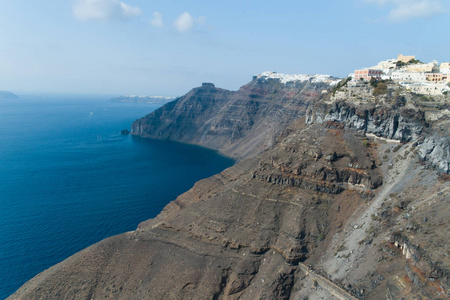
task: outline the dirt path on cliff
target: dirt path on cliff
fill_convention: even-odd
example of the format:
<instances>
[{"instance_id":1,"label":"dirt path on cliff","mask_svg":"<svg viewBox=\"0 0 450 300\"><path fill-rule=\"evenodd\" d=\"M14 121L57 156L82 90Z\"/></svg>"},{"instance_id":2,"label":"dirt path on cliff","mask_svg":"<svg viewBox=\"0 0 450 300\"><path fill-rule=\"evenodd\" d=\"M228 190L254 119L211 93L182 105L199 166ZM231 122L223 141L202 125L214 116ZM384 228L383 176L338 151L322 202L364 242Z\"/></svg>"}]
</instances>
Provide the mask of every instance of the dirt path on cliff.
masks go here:
<instances>
[{"instance_id":1,"label":"dirt path on cliff","mask_svg":"<svg viewBox=\"0 0 450 300\"><path fill-rule=\"evenodd\" d=\"M376 223L377 214L385 201L389 201L389 195L397 185L401 184L413 160L413 155L404 155L409 152L412 145L404 145L393 157L403 157L390 165L391 169L387 168L384 177L384 183L376 195L365 208L357 210L349 220L345 226L343 231L335 235L327 254L321 262L321 267L334 279L341 279L345 278L349 280L360 278L366 275L359 272L366 272L365 268L357 269L363 263L370 263L371 258L368 254L369 246L361 242L370 237L368 233L373 226L378 226ZM337 244L339 240L343 241L341 244ZM385 232L385 237L390 232ZM395 161L392 157L390 161Z\"/></svg>"}]
</instances>

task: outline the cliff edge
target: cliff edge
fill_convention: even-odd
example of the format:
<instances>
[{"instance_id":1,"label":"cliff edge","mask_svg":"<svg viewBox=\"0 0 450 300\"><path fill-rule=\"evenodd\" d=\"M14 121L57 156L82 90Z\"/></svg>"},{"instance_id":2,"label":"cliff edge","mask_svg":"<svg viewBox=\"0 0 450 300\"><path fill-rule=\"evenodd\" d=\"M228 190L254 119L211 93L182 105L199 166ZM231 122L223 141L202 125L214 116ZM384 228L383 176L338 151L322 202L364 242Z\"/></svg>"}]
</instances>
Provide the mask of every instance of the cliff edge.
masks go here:
<instances>
[{"instance_id":1,"label":"cliff edge","mask_svg":"<svg viewBox=\"0 0 450 300\"><path fill-rule=\"evenodd\" d=\"M149 138L164 139L199 145L220 151L224 155L239 159L245 158L259 153L271 147L274 143L276 137L294 120L303 116L309 103L319 98L323 92L335 84L337 79L327 76L320 77L304 75L292 78L293 81L285 82L290 75L268 72L254 77L252 81L242 87L237 91L230 91L218 88L210 83L204 83L201 87L195 88L183 96L165 105L159 109L133 123L131 134Z\"/></svg>"}]
</instances>

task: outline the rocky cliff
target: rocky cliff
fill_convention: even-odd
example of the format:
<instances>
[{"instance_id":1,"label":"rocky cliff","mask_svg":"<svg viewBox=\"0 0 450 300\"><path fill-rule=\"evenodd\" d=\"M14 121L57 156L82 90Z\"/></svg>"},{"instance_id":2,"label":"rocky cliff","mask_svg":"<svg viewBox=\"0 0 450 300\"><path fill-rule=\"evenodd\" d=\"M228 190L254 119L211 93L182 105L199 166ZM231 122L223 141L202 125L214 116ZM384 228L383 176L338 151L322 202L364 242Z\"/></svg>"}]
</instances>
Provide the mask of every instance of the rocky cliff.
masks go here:
<instances>
[{"instance_id":1,"label":"rocky cliff","mask_svg":"<svg viewBox=\"0 0 450 300\"><path fill-rule=\"evenodd\" d=\"M374 103L357 104L353 102L343 101L338 101L331 103L321 101L310 107L307 116L307 124L330 122L338 122L348 127L353 128L366 134L369 133L380 137L399 141L403 143L408 142L417 142L419 155L424 161L428 161L440 171L449 174L450 172L450 138L448 134L450 130L449 122L450 118L450 114L442 114L440 122L427 122L425 116L425 112L413 106L406 106L397 107L390 105L377 105Z\"/></svg>"},{"instance_id":2,"label":"rocky cliff","mask_svg":"<svg viewBox=\"0 0 450 300\"><path fill-rule=\"evenodd\" d=\"M420 110L409 111L407 107L401 107L328 101L327 95L320 96L323 83L316 84L313 80L292 82L271 76L257 78L237 92L230 92L207 85L193 90L185 96L133 124L133 132L144 136L165 138L209 145L238 157L247 157L232 167L212 177L199 182L190 190L166 206L156 218L141 223L137 229L99 242L33 278L9 299L37 299L56 298L97 299L102 298L125 299L367 299L447 299L449 286L448 224L450 180L448 176L428 167L421 156L420 144L425 144L424 134L429 132L445 138L445 116L432 117ZM272 146L268 146L253 127L273 124L270 115L280 119L285 113L290 124L277 127L279 134L270 137ZM297 105L306 99L314 101L304 118L305 105ZM254 138L257 149L252 149L249 142L238 131ZM283 97L268 97L275 91L282 92ZM258 90L261 98L253 96Z\"/></svg>"},{"instance_id":3,"label":"rocky cliff","mask_svg":"<svg viewBox=\"0 0 450 300\"><path fill-rule=\"evenodd\" d=\"M276 137L294 120L299 118L305 114L308 104L320 97L323 90L328 89L335 79L327 77L323 78L317 78L313 76L305 76L302 80L283 83L283 73L278 79L271 73L256 77L237 91L230 91L217 88L212 83L204 83L201 87L193 89L184 96L164 106L143 118L136 121L132 124L132 134L150 138L165 139L195 144L218 150L228 156L240 159L254 155L272 146Z\"/></svg>"}]
</instances>

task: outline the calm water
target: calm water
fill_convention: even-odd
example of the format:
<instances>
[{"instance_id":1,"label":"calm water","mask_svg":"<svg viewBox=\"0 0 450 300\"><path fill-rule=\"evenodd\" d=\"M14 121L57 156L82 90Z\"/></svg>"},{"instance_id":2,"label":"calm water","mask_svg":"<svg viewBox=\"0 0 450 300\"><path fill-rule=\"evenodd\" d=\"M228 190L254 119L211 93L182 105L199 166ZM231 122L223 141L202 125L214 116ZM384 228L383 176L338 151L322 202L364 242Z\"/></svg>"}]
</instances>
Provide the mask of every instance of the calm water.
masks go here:
<instances>
[{"instance_id":1,"label":"calm water","mask_svg":"<svg viewBox=\"0 0 450 300\"><path fill-rule=\"evenodd\" d=\"M232 165L232 160L220 156L213 151L190 145L142 139L118 134L121 129L130 128L132 121L153 111L157 107L146 104L133 104L111 103L99 98L47 98L0 100L0 299L7 297L33 276L82 249L106 237L135 229L140 222L156 216L166 204L191 187L199 179L211 176Z\"/></svg>"}]
</instances>

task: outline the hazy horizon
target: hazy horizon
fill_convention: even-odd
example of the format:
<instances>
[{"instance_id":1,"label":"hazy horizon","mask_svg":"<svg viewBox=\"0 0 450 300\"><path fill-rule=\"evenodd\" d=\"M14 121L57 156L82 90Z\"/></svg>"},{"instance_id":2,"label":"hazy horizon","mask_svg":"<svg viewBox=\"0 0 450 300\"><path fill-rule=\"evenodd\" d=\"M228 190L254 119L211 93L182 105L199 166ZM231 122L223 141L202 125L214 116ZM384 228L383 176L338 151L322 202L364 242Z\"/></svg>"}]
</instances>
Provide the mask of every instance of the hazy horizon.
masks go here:
<instances>
[{"instance_id":1,"label":"hazy horizon","mask_svg":"<svg viewBox=\"0 0 450 300\"><path fill-rule=\"evenodd\" d=\"M4 0L0 3L0 89L18 94L90 94L103 95L142 94L168 96L179 96L206 81L215 83L218 87L235 90L250 81L252 76L268 70L283 73L328 74L342 78L357 68L373 66L381 60L395 58L398 54L413 55L423 61L449 61L448 52L450 41L443 36L450 23L448 1L434 0L369 0L305 2L291 1L268 3L251 0L244 3L233 0L225 2L198 1L90 0L50 0L27 2Z\"/></svg>"}]
</instances>

